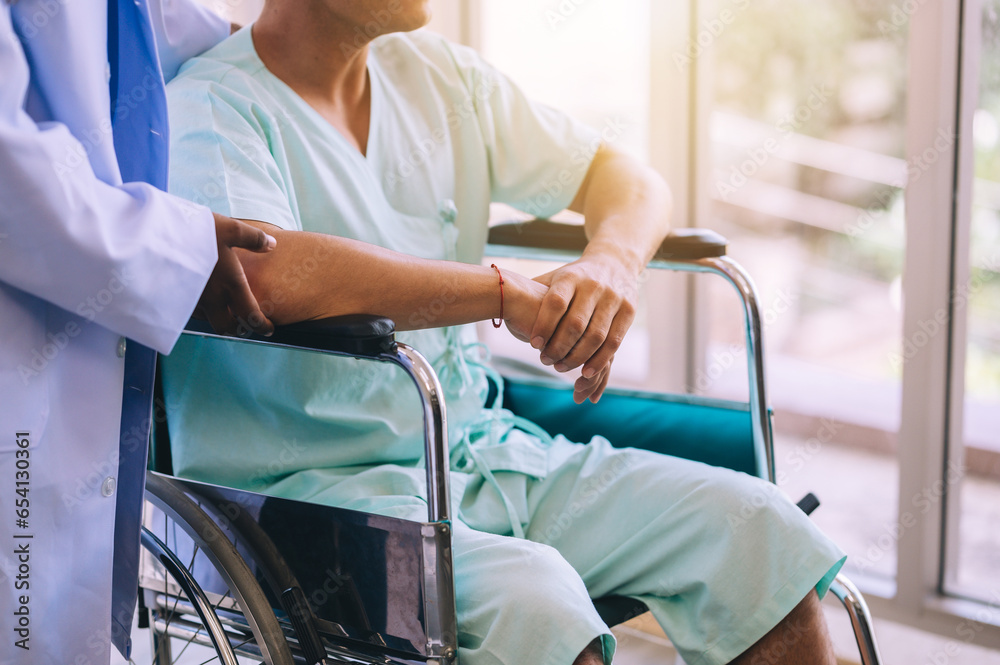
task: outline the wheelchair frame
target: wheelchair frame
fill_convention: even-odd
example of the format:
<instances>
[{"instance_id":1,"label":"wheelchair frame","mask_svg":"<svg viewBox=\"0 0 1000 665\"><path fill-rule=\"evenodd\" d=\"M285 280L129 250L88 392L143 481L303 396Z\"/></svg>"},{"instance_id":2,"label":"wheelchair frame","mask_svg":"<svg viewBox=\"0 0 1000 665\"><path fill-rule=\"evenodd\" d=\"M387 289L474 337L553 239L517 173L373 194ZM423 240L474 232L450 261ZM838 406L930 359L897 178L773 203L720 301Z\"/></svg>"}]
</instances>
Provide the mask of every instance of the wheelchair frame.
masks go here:
<instances>
[{"instance_id":1,"label":"wheelchair frame","mask_svg":"<svg viewBox=\"0 0 1000 665\"><path fill-rule=\"evenodd\" d=\"M394 363L410 376L420 393L424 420L428 510L428 522L418 523L423 537L421 586L427 639L415 661L446 664L457 658L457 629L451 555L447 426L441 387L431 365L415 350L393 339L393 322L375 317L353 316L298 324L279 329L272 338L243 339L225 338L234 342L258 344ZM254 608L245 622L226 613L234 604L212 599L186 571L183 562L144 526L143 545L175 581L173 586L148 572L141 574L141 605L148 617L139 624L152 630L155 662L165 649L162 635L173 635L214 647L223 662L235 664L237 651L277 664L296 662L324 663L345 654L340 647L319 638L315 629L316 617L304 607L305 619L293 616L304 608L294 600L283 624L253 616L258 610L276 617L246 564L225 581L240 606ZM746 272L726 254L726 239L711 231L681 228L667 237L649 267L720 275L736 289L743 305L750 386L749 407L758 476L775 481L772 424L765 393L761 319L755 287ZM525 223L505 224L491 228L487 255L565 261L574 259L587 243L582 227L538 220ZM867 605L855 586L841 573L830 588L849 613L863 665L882 665ZM176 504L185 504L202 492L212 493L212 487L155 474L147 484L147 499L180 520L188 519L179 513ZM219 525L227 516L216 514L185 531L201 545L225 577L230 553L239 556L236 546L226 547L232 538ZM189 622L181 629L166 627L155 616L158 602L162 611L161 586L183 590L190 600L189 614L198 616L207 630L195 630ZM263 643L248 651L233 639L234 626L237 635L251 633ZM280 640L292 645L289 654L270 648L268 640ZM634 615L635 606L618 606L618 615ZM187 332L205 337L219 337L202 328ZM391 662L416 662L405 657ZM360 662L350 655L345 662ZM337 626L345 637L349 632Z\"/></svg>"},{"instance_id":2,"label":"wheelchair frame","mask_svg":"<svg viewBox=\"0 0 1000 665\"><path fill-rule=\"evenodd\" d=\"M235 665L237 652L272 663L297 662L327 662L326 648L316 629L317 619L306 603L298 602L282 626L271 621L260 627L258 613L274 613L253 573L226 552L241 555L231 544L234 531L246 541L261 542L267 535L252 532L256 527L245 518L248 512L243 502L254 493L230 490L240 495L213 502L213 496L227 489L152 473L147 480L146 498L184 528L199 549L207 553L240 607L254 607L244 627L229 619L229 626L250 631L256 638L254 648L249 651L227 633L226 622L216 616L218 608L235 609L204 592L180 559L148 528L143 526L142 543L191 600L191 609L206 627L206 632L196 631L189 620L173 630L151 615L163 604L155 599L165 581L144 566L140 573L140 588L149 594L142 606L151 614L144 627L152 628L154 662L170 657L169 641L164 642L157 636L177 637L214 648L222 661ZM361 519L366 527L379 526L387 531L411 524L419 535L422 558L420 592L427 639L420 654L427 663L453 662L457 653L457 629L452 569L449 494L449 456L446 415L441 387L432 366L419 352L393 338L393 323L384 318L360 316L308 322L276 331L274 337L254 339L224 338L229 342L266 345L272 347L372 360L397 365L412 379L419 392L423 411L427 486L428 521L422 523L372 516ZM256 564L266 560L263 570L276 593L283 595L290 589L300 589L278 553L250 545ZM290 514L313 504L270 499L271 504L299 504L283 506ZM194 323L186 333L208 338L223 338ZM286 640L294 649L290 659L273 646L276 640ZM340 516L364 514L323 506L321 510ZM351 631L335 623L331 634L349 638ZM306 616L304 623L295 621L296 612ZM378 635L374 641L386 644L386 638ZM207 515L199 518L196 511L205 510Z\"/></svg>"}]
</instances>

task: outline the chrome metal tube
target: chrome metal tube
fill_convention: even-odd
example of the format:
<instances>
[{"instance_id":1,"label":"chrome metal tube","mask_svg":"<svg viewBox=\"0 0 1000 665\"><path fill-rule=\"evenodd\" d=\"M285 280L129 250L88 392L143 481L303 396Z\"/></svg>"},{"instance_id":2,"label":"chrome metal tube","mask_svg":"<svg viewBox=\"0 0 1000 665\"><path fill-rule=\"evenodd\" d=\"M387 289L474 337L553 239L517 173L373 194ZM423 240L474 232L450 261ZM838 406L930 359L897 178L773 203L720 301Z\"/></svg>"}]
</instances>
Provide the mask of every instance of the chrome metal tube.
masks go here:
<instances>
[{"instance_id":1,"label":"chrome metal tube","mask_svg":"<svg viewBox=\"0 0 1000 665\"><path fill-rule=\"evenodd\" d=\"M755 286L748 273L736 262L727 256L689 261L673 261L655 260L649 265L680 271L710 273L722 276L735 288L743 305L749 384L749 405L755 446L764 456L766 478L775 483L775 466L771 426L767 403L764 379L764 362L763 331L758 298Z\"/></svg>"},{"instance_id":2,"label":"chrome metal tube","mask_svg":"<svg viewBox=\"0 0 1000 665\"><path fill-rule=\"evenodd\" d=\"M157 619L151 625L151 629L155 628L154 634L160 634L163 638L172 637L184 642L211 648L213 644L199 628L197 624L186 622L180 624L172 623L168 624L163 619ZM260 661L262 656L254 643L247 643L239 646L233 650L237 657L251 658L256 661ZM172 665L175 661L169 660L166 665Z\"/></svg>"},{"instance_id":3,"label":"chrome metal tube","mask_svg":"<svg viewBox=\"0 0 1000 665\"><path fill-rule=\"evenodd\" d=\"M157 558L171 576L184 590L207 630L221 662L225 665L239 665L225 630L217 617L209 600L191 574L170 550L146 527L141 528L141 544Z\"/></svg>"},{"instance_id":4,"label":"chrome metal tube","mask_svg":"<svg viewBox=\"0 0 1000 665\"><path fill-rule=\"evenodd\" d=\"M849 615L858 645L863 665L882 665L873 629L873 621L868 607L861 594L855 586L842 572L836 576L830 590L843 604Z\"/></svg>"},{"instance_id":5,"label":"chrome metal tube","mask_svg":"<svg viewBox=\"0 0 1000 665\"><path fill-rule=\"evenodd\" d=\"M383 354L382 359L400 366L411 378L419 390L423 411L425 438L425 462L427 479L428 522L450 522L449 468L450 464L446 412L442 388L432 365L416 350L404 343L397 343L397 354Z\"/></svg>"}]
</instances>

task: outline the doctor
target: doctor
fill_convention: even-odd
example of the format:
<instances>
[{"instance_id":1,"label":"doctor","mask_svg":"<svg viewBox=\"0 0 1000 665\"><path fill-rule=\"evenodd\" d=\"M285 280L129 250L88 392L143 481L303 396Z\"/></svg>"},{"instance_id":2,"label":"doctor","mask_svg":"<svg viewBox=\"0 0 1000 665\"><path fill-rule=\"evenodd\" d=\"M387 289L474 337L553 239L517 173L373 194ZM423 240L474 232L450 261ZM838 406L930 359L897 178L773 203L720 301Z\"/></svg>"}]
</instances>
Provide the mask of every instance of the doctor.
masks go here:
<instances>
[{"instance_id":1,"label":"doctor","mask_svg":"<svg viewBox=\"0 0 1000 665\"><path fill-rule=\"evenodd\" d=\"M168 352L196 307L218 329L236 333L240 320L254 322L261 332L271 329L250 293L232 247L266 252L275 242L263 232L165 194L167 130L161 71L169 78L183 60L210 47L229 34L229 25L185 0L125 0L110 0L109 4L61 0L0 0L0 660L4 663L104 664L109 661L111 640L127 655L130 647L128 632L135 604L138 525L151 406L152 350Z\"/></svg>"}]
</instances>

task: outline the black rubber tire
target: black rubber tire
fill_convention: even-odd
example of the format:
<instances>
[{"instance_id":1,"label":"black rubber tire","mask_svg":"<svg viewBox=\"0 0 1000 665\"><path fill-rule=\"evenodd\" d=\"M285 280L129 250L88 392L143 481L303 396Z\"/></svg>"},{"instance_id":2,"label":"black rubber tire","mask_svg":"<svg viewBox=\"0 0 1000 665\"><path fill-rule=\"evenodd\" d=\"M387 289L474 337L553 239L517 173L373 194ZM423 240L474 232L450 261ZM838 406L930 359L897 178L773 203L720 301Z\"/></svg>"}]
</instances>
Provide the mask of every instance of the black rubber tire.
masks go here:
<instances>
[{"instance_id":1,"label":"black rubber tire","mask_svg":"<svg viewBox=\"0 0 1000 665\"><path fill-rule=\"evenodd\" d=\"M226 582L252 631L257 646L261 651L266 665L294 665L294 661L283 631L266 596L239 552L223 531L180 487L176 480L150 472L147 477L146 488L146 499L161 510L181 528L199 546Z\"/></svg>"}]
</instances>

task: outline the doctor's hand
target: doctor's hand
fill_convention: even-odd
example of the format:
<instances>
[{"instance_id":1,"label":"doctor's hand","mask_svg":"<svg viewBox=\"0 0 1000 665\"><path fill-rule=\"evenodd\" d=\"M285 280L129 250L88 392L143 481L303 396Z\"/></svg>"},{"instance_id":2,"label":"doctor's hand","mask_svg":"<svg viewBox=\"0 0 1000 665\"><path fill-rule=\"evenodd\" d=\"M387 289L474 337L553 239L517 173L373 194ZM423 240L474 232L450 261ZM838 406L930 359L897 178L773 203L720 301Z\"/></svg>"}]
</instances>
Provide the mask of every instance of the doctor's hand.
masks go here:
<instances>
[{"instance_id":1,"label":"doctor's hand","mask_svg":"<svg viewBox=\"0 0 1000 665\"><path fill-rule=\"evenodd\" d=\"M638 275L610 252L591 250L579 259L534 279L549 286L530 334L530 344L540 351L540 361L563 373L582 366L581 381L577 381L577 392L584 395L580 402L589 397L599 397L606 385L612 360L635 316L638 285Z\"/></svg>"},{"instance_id":2,"label":"doctor's hand","mask_svg":"<svg viewBox=\"0 0 1000 665\"><path fill-rule=\"evenodd\" d=\"M233 248L240 248L256 252L268 252L276 246L276 240L262 230L235 219L215 213L215 227L218 246L218 261L210 277L195 311L195 317L208 319L215 332L242 336L255 332L267 335L273 333L274 325L262 312L250 288L241 264Z\"/></svg>"}]
</instances>

